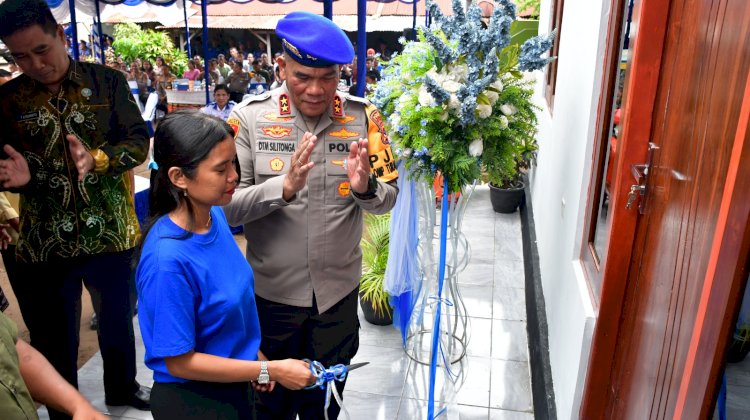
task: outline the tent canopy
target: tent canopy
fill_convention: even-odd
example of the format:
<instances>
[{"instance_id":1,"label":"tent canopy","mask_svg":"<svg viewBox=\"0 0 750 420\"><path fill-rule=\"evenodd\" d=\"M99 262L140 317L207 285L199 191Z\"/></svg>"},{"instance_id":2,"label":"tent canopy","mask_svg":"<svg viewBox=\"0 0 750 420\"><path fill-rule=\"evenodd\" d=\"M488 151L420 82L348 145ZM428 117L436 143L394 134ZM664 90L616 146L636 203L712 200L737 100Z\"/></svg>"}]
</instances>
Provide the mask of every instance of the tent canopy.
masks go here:
<instances>
[{"instance_id":1,"label":"tent canopy","mask_svg":"<svg viewBox=\"0 0 750 420\"><path fill-rule=\"evenodd\" d=\"M237 4L230 2L207 5L208 27L214 29L233 29L274 30L277 22L287 14L294 11L305 11L320 14L323 10L323 4L318 0L296 0L272 3L257 0L247 4ZM401 32L403 28L412 26L413 12L413 4L399 0L367 0L367 18L366 27L368 32ZM346 32L357 32L357 1L333 1L333 21ZM202 28L202 16L199 5L193 4L188 8L195 12L188 19L188 27L193 28ZM423 23L425 14L425 0L420 0L417 4L417 15L423 18L418 20L418 24ZM451 0L437 0L438 5L447 14L451 13L450 4ZM184 22L171 25L164 25L163 28L184 28Z\"/></svg>"}]
</instances>

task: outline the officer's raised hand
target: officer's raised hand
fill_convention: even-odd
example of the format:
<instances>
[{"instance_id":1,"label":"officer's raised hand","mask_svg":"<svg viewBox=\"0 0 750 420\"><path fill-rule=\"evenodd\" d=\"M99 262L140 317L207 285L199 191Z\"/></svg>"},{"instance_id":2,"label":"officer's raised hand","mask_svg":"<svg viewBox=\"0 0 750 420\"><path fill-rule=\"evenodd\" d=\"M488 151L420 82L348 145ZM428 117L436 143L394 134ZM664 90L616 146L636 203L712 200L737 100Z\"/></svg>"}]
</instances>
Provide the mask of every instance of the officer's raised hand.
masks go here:
<instances>
[{"instance_id":1,"label":"officer's raised hand","mask_svg":"<svg viewBox=\"0 0 750 420\"><path fill-rule=\"evenodd\" d=\"M370 173L370 165L368 153L368 139L358 139L360 141L352 142L350 146L350 152L346 162L346 168L350 183L350 188L354 191L361 194L365 193L368 189L368 184Z\"/></svg>"},{"instance_id":2,"label":"officer's raised hand","mask_svg":"<svg viewBox=\"0 0 750 420\"><path fill-rule=\"evenodd\" d=\"M283 200L290 201L298 191L302 190L306 184L308 175L310 171L314 166L314 162L310 160L313 149L317 141L317 137L306 131L304 135L291 159L291 167L285 177L283 185Z\"/></svg>"},{"instance_id":3,"label":"officer's raised hand","mask_svg":"<svg viewBox=\"0 0 750 420\"><path fill-rule=\"evenodd\" d=\"M29 182L31 178L28 163L24 157L11 146L6 144L3 148L4 152L8 155L8 158L0 160L0 182L4 188L16 188L24 186Z\"/></svg>"}]
</instances>

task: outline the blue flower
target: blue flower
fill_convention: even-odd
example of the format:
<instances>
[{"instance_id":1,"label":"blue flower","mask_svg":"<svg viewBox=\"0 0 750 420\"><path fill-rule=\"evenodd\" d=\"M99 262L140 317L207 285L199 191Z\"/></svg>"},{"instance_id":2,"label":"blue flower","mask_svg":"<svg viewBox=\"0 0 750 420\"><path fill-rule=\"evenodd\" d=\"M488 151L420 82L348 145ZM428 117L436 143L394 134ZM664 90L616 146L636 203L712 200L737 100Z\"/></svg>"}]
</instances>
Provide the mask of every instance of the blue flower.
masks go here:
<instances>
[{"instance_id":1,"label":"blue flower","mask_svg":"<svg viewBox=\"0 0 750 420\"><path fill-rule=\"evenodd\" d=\"M518 60L519 66L519 70L524 71L532 71L543 67L556 57L540 58L541 55L551 48L551 47L556 35L556 31L552 31L551 33L545 36L538 36L528 39L521 47L521 53Z\"/></svg>"}]
</instances>

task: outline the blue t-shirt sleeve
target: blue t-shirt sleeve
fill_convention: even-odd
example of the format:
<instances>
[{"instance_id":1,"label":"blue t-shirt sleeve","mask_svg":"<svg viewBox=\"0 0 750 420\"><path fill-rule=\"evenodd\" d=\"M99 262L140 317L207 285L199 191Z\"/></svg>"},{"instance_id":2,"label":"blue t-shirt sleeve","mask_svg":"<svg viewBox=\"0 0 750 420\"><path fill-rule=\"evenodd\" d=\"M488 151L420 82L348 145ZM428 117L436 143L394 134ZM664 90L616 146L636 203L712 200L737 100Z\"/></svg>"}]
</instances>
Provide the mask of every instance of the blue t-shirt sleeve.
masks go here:
<instances>
[{"instance_id":1,"label":"blue t-shirt sleeve","mask_svg":"<svg viewBox=\"0 0 750 420\"><path fill-rule=\"evenodd\" d=\"M193 288L184 274L157 269L153 271L147 280L143 281L140 295L140 299L150 299L154 301L142 304L154 310L151 319L152 326L151 330L153 339L150 348L150 356L163 358L182 355L195 348L196 339L195 334L195 311L197 298Z\"/></svg>"}]
</instances>

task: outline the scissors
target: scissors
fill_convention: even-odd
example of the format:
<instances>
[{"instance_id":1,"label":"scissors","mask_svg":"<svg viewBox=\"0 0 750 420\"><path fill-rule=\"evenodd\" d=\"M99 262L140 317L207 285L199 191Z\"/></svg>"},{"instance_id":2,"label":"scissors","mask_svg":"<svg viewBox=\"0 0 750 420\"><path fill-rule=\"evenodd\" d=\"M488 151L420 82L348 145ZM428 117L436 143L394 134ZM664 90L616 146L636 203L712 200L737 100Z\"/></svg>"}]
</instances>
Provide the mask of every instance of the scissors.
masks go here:
<instances>
[{"instance_id":1,"label":"scissors","mask_svg":"<svg viewBox=\"0 0 750 420\"><path fill-rule=\"evenodd\" d=\"M357 363L354 363L346 366L347 371L351 371L359 368L369 364L371 362L361 362Z\"/></svg>"},{"instance_id":2,"label":"scissors","mask_svg":"<svg viewBox=\"0 0 750 420\"><path fill-rule=\"evenodd\" d=\"M326 381L323 377L323 371L317 371L315 365L314 367L313 362L308 359L301 359L310 364L311 369L318 380L316 383L310 385L304 388L307 389L312 389L316 387L323 387L327 381L335 380L335 378L329 378ZM345 370L343 371L347 373L352 370L357 369L366 365L371 362L358 362L360 363L355 363L344 366ZM323 365L317 364L319 367Z\"/></svg>"}]
</instances>

